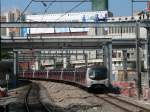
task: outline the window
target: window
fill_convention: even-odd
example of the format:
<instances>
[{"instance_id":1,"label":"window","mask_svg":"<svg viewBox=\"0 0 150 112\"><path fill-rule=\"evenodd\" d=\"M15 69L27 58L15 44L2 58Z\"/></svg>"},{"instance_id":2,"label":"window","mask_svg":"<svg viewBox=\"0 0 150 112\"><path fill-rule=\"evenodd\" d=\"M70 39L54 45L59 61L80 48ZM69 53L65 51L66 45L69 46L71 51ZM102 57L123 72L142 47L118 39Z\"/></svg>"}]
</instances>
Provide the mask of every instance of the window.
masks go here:
<instances>
[{"instance_id":1,"label":"window","mask_svg":"<svg viewBox=\"0 0 150 112\"><path fill-rule=\"evenodd\" d=\"M113 49L112 54L112 58L116 58L117 56L117 51L116 53Z\"/></svg>"},{"instance_id":2,"label":"window","mask_svg":"<svg viewBox=\"0 0 150 112\"><path fill-rule=\"evenodd\" d=\"M127 58L130 58L130 53L127 53Z\"/></svg>"},{"instance_id":3,"label":"window","mask_svg":"<svg viewBox=\"0 0 150 112\"><path fill-rule=\"evenodd\" d=\"M107 78L107 69L104 67L100 68L92 68L89 72L89 78L95 80L102 80Z\"/></svg>"},{"instance_id":4,"label":"window","mask_svg":"<svg viewBox=\"0 0 150 112\"><path fill-rule=\"evenodd\" d=\"M118 56L118 58L121 58L121 53L119 51Z\"/></svg>"}]
</instances>

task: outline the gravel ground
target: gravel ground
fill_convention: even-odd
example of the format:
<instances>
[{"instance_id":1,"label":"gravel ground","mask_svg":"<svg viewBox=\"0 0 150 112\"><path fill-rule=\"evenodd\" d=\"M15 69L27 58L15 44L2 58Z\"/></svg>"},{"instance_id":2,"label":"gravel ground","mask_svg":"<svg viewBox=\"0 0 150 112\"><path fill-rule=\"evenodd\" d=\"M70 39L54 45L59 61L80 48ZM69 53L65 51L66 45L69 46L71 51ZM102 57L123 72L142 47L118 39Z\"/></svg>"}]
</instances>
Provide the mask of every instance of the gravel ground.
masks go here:
<instances>
[{"instance_id":1,"label":"gravel ground","mask_svg":"<svg viewBox=\"0 0 150 112\"><path fill-rule=\"evenodd\" d=\"M87 92L77 87L71 86L72 85L67 85L62 83L47 82L43 82L45 81L39 83L48 91L49 97L49 101L46 102L50 102L52 109L53 107L53 112L125 112L114 106L109 104L101 99L96 98L94 95Z\"/></svg>"}]
</instances>

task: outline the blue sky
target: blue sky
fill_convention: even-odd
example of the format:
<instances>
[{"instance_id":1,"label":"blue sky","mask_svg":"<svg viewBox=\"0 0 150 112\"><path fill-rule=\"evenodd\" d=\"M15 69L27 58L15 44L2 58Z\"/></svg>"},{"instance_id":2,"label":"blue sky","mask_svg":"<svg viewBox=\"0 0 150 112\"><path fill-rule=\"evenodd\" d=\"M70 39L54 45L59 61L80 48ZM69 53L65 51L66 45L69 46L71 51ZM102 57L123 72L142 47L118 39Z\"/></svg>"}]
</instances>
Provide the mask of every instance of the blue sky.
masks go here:
<instances>
[{"instance_id":1,"label":"blue sky","mask_svg":"<svg viewBox=\"0 0 150 112\"><path fill-rule=\"evenodd\" d=\"M109 0L109 10L113 12L114 14L114 16L130 16L131 14L131 0ZM1 0L1 3L2 11L6 11L11 10L17 8L22 10L26 7L30 0ZM70 9L77 4L79 3L54 3L49 9L48 11L55 12L66 11ZM30 12L37 13L41 13L45 11L43 10L47 9L40 3L32 3L29 9L27 10ZM89 3L85 3L83 4L74 11L87 11L91 10L91 4ZM146 8L146 3L134 3L134 11L140 11Z\"/></svg>"}]
</instances>

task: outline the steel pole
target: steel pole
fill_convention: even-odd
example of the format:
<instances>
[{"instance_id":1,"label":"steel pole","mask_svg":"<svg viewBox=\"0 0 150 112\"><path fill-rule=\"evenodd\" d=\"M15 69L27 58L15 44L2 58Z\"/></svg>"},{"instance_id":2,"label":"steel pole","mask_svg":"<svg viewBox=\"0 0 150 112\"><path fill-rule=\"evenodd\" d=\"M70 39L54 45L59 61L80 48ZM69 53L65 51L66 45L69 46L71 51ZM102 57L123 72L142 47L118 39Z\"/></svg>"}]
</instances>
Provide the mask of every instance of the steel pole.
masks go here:
<instances>
[{"instance_id":1,"label":"steel pole","mask_svg":"<svg viewBox=\"0 0 150 112\"><path fill-rule=\"evenodd\" d=\"M1 48L1 39L2 33L1 35L2 31L1 33L2 27L1 29L1 22L0 24L0 62L2 60L2 56L1 55L2 55L1 51L2 53ZM0 9L0 22L2 21L1 10L1 6ZM0 1L0 7L1 5L1 0Z\"/></svg>"},{"instance_id":2,"label":"steel pole","mask_svg":"<svg viewBox=\"0 0 150 112\"><path fill-rule=\"evenodd\" d=\"M2 55L1 51L2 53L1 46L1 26L0 28L0 60L1 62L2 58L1 54Z\"/></svg>"},{"instance_id":3,"label":"steel pole","mask_svg":"<svg viewBox=\"0 0 150 112\"><path fill-rule=\"evenodd\" d=\"M147 31L147 65L148 79L148 86L150 89L150 28L148 26Z\"/></svg>"},{"instance_id":4,"label":"steel pole","mask_svg":"<svg viewBox=\"0 0 150 112\"><path fill-rule=\"evenodd\" d=\"M138 21L136 24L136 32L135 30L136 36L136 66L137 80L137 85L138 99L140 100L141 97L140 96L142 93L141 77L141 67L140 54L140 48L139 50L140 46L139 38L140 36L140 29Z\"/></svg>"},{"instance_id":5,"label":"steel pole","mask_svg":"<svg viewBox=\"0 0 150 112\"><path fill-rule=\"evenodd\" d=\"M132 4L131 8L132 18L133 16L133 0L132 1L131 6Z\"/></svg>"}]
</instances>

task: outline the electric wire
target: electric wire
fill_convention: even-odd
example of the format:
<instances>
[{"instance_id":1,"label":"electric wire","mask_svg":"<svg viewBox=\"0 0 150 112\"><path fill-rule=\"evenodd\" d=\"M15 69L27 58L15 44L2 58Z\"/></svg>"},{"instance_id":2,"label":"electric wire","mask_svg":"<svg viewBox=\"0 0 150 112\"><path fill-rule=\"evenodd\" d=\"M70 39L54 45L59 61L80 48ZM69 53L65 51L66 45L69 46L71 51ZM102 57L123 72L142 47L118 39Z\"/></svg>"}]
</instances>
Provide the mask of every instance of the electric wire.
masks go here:
<instances>
[{"instance_id":1,"label":"electric wire","mask_svg":"<svg viewBox=\"0 0 150 112\"><path fill-rule=\"evenodd\" d=\"M56 0L53 0L53 1L49 3L47 7L44 11L44 17L43 15L41 21L43 21L45 15L48 11L48 10L50 7L51 6L55 3Z\"/></svg>"},{"instance_id":2,"label":"electric wire","mask_svg":"<svg viewBox=\"0 0 150 112\"><path fill-rule=\"evenodd\" d=\"M45 15L50 7L51 6L55 3L56 0L53 0L53 1L49 3L47 7L44 11L44 13L41 19L42 22L43 20L45 16Z\"/></svg>"},{"instance_id":3,"label":"electric wire","mask_svg":"<svg viewBox=\"0 0 150 112\"><path fill-rule=\"evenodd\" d=\"M91 2L91 0L56 0L56 2L81 2L83 1L87 2ZM52 0L32 0L35 2L52 2Z\"/></svg>"},{"instance_id":4,"label":"electric wire","mask_svg":"<svg viewBox=\"0 0 150 112\"><path fill-rule=\"evenodd\" d=\"M45 8L44 14L47 13L47 12L51 5L52 6L56 1L57 0L52 0L54 1L50 2L46 9Z\"/></svg>"},{"instance_id":5,"label":"electric wire","mask_svg":"<svg viewBox=\"0 0 150 112\"><path fill-rule=\"evenodd\" d=\"M58 18L55 20L57 21L68 13L72 11L76 8L78 7L86 1L87 0L83 0L85 1L82 1L69 10L67 11L62 15Z\"/></svg>"}]
</instances>

